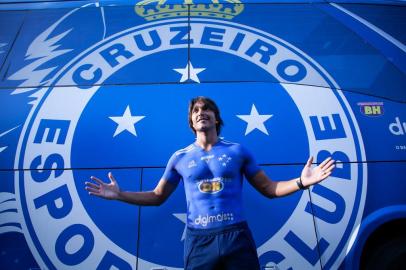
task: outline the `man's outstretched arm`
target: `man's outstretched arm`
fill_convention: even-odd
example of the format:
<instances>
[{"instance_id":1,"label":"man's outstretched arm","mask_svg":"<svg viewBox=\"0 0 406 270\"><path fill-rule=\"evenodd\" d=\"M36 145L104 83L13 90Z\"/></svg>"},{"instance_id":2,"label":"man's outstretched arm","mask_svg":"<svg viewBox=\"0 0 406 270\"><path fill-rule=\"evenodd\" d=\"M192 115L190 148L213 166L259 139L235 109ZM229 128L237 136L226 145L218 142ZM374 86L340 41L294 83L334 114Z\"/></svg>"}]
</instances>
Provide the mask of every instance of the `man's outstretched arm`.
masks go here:
<instances>
[{"instance_id":1,"label":"man's outstretched arm","mask_svg":"<svg viewBox=\"0 0 406 270\"><path fill-rule=\"evenodd\" d=\"M302 184L303 188L307 188L322 181L328 177L332 172L335 166L334 163L335 161L330 158L325 159L321 164L313 168L312 167L313 157L310 157L307 162L303 169L300 177L291 180L285 181L274 181L269 178L262 170L255 174L252 178L248 179L252 186L265 196L271 198L276 197L280 197L288 195L299 190L300 190L299 185ZM298 181L300 182L298 186Z\"/></svg>"},{"instance_id":2,"label":"man's outstretched arm","mask_svg":"<svg viewBox=\"0 0 406 270\"><path fill-rule=\"evenodd\" d=\"M85 189L92 195L111 200L119 200L128 203L138 205L143 205L154 206L161 205L170 195L176 189L176 185L169 182L164 179L161 179L153 191L139 192L121 191L117 182L112 173L110 172L108 176L110 180L110 183L106 183L99 179L93 176L90 178L96 183L90 182L86 182L85 185L86 185Z\"/></svg>"}]
</instances>

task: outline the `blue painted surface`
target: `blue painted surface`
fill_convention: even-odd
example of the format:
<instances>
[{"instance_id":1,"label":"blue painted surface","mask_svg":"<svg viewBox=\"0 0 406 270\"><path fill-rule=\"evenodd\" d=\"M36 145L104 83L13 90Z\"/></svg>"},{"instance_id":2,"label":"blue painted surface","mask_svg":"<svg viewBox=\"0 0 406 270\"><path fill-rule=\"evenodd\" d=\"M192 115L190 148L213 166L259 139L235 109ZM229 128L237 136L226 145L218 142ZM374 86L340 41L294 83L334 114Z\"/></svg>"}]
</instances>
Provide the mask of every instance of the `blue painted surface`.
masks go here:
<instances>
[{"instance_id":1,"label":"blue painted surface","mask_svg":"<svg viewBox=\"0 0 406 270\"><path fill-rule=\"evenodd\" d=\"M182 267L185 202L182 182L164 205L157 207L141 207L97 199L86 194L84 183L92 174L106 180L107 173L112 170L123 190L152 190L161 176L167 161L173 152L190 144L195 138L187 123L187 105L191 98L200 95L209 96L219 104L225 125L221 135L227 140L239 142L252 151L257 161L273 180L285 180L297 177L309 155L314 154L319 162L324 156L332 155L344 162L326 182L307 191L271 201L259 195L248 183L244 183L245 214L252 230L262 265L274 263L285 269L301 265L309 269L337 269L360 263L356 245L362 246L374 225L383 223L378 214L386 208L385 221L390 220L393 206L401 213L405 204L404 185L400 178L406 171L405 47L404 42L405 7L403 1L334 2L351 13L346 13L323 1L244 2L243 12L230 19L205 14L197 16L196 6L184 7L193 13L189 20L187 13L148 22L136 13L134 1L80 1L21 4L9 2L0 4L0 174L0 264L8 269L26 269L40 267L58 269L82 263L82 267L150 269L154 267ZM272 116L252 130L240 116L253 115L254 105L259 115ZM223 8L210 4L203 7L212 11L237 12L238 7L226 3ZM360 233L347 257L349 238L359 224ZM356 15L383 31L378 33L351 15ZM382 36L383 32L400 42L394 43ZM54 225L63 220L61 230ZM148 5L148 10L157 10L154 5ZM331 232L337 232L340 237L334 238ZM127 126L119 126L126 118Z\"/></svg>"}]
</instances>

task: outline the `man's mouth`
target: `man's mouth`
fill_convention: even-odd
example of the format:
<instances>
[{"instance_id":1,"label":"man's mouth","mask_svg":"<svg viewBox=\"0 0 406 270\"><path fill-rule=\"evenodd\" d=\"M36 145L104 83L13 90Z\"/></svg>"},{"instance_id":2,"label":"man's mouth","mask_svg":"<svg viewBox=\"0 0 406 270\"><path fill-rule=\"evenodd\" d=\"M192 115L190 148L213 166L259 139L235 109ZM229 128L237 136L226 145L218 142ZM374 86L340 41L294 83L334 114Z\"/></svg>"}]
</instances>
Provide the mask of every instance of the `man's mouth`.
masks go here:
<instances>
[{"instance_id":1,"label":"man's mouth","mask_svg":"<svg viewBox=\"0 0 406 270\"><path fill-rule=\"evenodd\" d=\"M205 120L209 120L209 118L207 117L200 117L197 122L204 121Z\"/></svg>"}]
</instances>

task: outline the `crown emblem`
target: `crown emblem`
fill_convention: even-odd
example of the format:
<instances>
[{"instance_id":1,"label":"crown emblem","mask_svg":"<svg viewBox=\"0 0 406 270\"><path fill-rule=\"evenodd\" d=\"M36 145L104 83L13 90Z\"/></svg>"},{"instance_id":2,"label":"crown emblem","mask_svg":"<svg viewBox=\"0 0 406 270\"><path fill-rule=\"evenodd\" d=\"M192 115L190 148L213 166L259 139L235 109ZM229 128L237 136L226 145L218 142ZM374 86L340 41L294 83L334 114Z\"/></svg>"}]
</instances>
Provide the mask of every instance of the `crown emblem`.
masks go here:
<instances>
[{"instance_id":1,"label":"crown emblem","mask_svg":"<svg viewBox=\"0 0 406 270\"><path fill-rule=\"evenodd\" d=\"M135 6L135 12L140 16L144 18L148 21L176 17L188 16L195 17L206 17L226 19L230 20L243 11L244 5L238 0L211 0L213 3L197 4L193 4L193 0L184 0L184 4L165 4L166 0L145 0L138 2Z\"/></svg>"}]
</instances>

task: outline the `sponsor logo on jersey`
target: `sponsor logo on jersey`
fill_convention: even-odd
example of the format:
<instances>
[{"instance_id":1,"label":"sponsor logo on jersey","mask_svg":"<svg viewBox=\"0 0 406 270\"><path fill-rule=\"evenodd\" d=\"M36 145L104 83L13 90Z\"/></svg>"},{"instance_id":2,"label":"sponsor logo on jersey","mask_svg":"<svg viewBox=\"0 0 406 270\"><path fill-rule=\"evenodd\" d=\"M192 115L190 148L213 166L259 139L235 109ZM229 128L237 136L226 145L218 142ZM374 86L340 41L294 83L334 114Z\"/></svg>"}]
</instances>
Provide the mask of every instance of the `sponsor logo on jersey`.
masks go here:
<instances>
[{"instance_id":1,"label":"sponsor logo on jersey","mask_svg":"<svg viewBox=\"0 0 406 270\"><path fill-rule=\"evenodd\" d=\"M197 162L196 164L195 160L191 160L190 162L189 160L188 167L189 169L197 166Z\"/></svg>"},{"instance_id":2,"label":"sponsor logo on jersey","mask_svg":"<svg viewBox=\"0 0 406 270\"><path fill-rule=\"evenodd\" d=\"M208 155L201 157L201 160L206 162L207 163L212 159L214 158L214 155Z\"/></svg>"},{"instance_id":3,"label":"sponsor logo on jersey","mask_svg":"<svg viewBox=\"0 0 406 270\"><path fill-rule=\"evenodd\" d=\"M194 222L196 225L200 225L204 227L206 227L208 224L220 222L226 222L233 221L234 217L233 218L233 213L220 213L222 214L212 215L208 215L208 214L201 216L203 215L200 215L196 218Z\"/></svg>"},{"instance_id":4,"label":"sponsor logo on jersey","mask_svg":"<svg viewBox=\"0 0 406 270\"><path fill-rule=\"evenodd\" d=\"M224 186L224 183L221 178L214 178L216 179L208 180L204 180L199 182L198 184L198 188L200 192L205 193L210 193L212 194L217 193L223 190Z\"/></svg>"}]
</instances>

